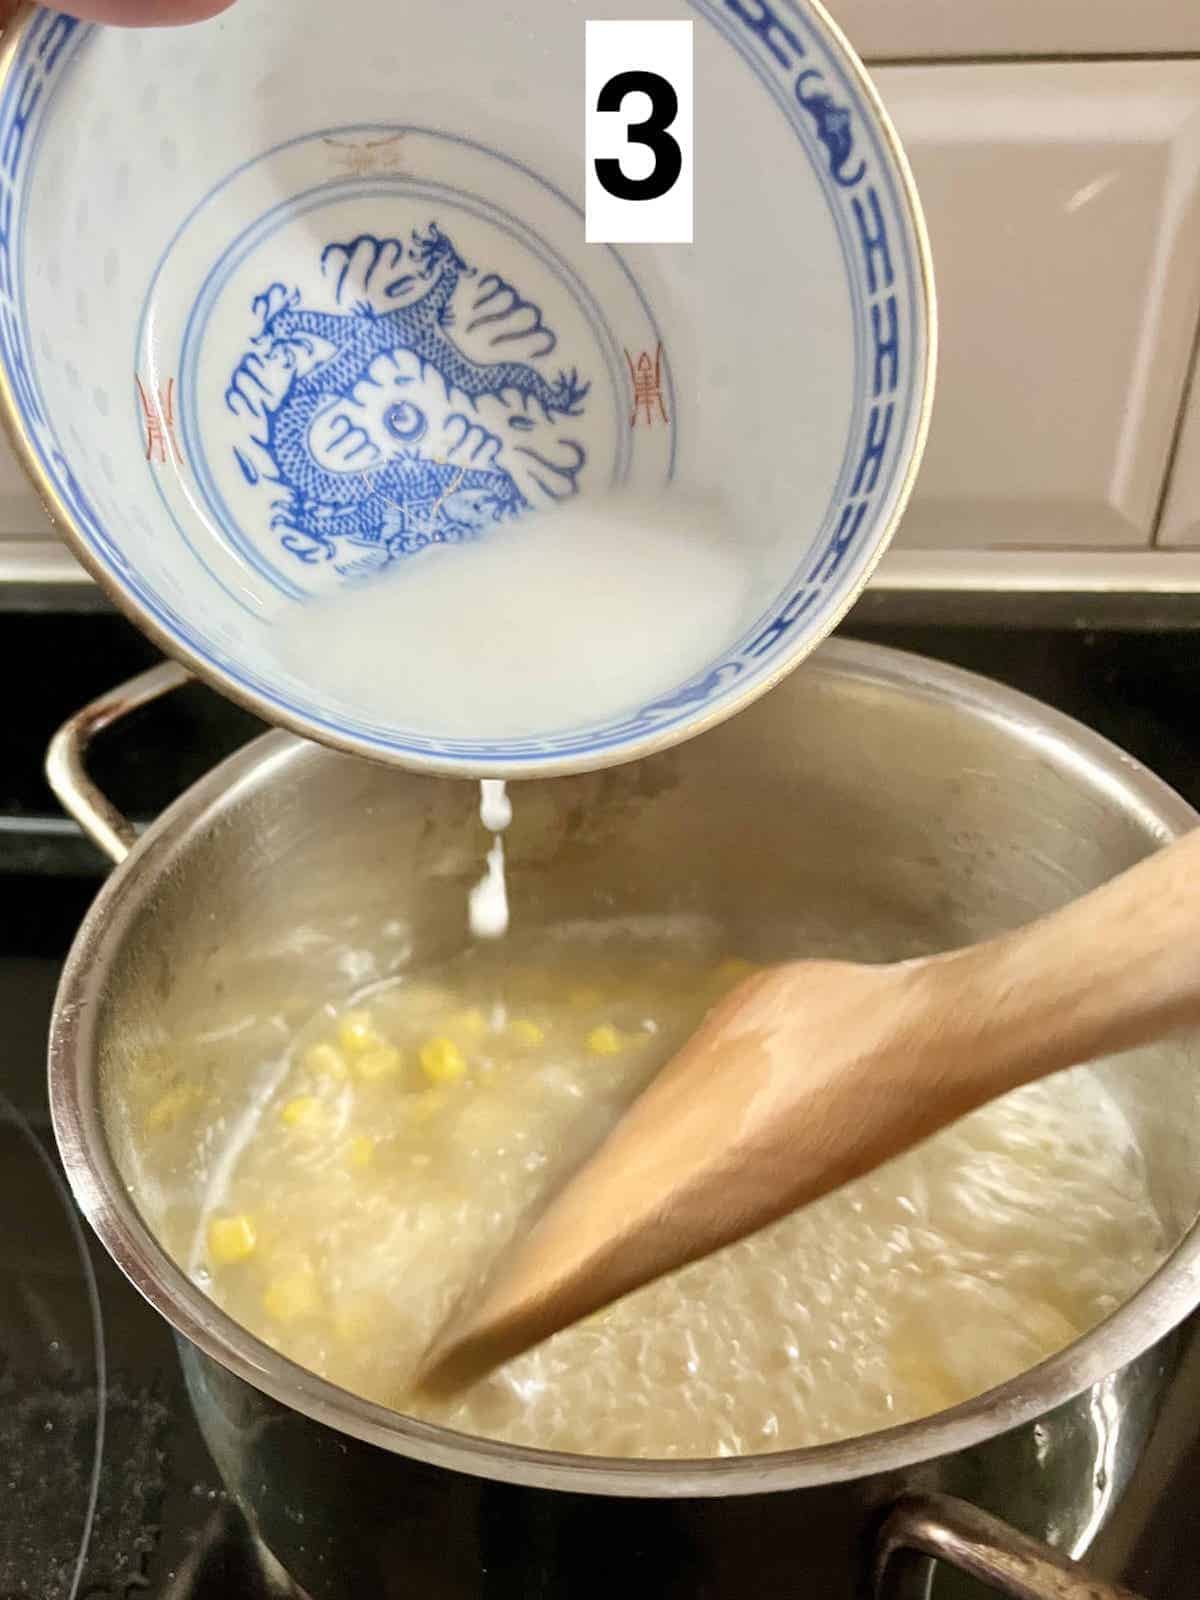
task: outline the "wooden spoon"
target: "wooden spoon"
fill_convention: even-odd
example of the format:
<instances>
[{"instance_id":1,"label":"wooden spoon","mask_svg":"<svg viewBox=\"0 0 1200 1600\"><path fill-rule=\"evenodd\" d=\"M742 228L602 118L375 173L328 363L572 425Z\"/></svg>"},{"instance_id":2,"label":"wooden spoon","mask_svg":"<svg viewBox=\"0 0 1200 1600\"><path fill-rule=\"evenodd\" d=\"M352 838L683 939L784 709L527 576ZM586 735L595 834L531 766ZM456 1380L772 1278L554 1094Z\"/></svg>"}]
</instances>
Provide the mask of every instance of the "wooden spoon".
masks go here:
<instances>
[{"instance_id":1,"label":"wooden spoon","mask_svg":"<svg viewBox=\"0 0 1200 1600\"><path fill-rule=\"evenodd\" d=\"M877 1166L966 1113L1013 1088L1065 1068L1145 1043L1200 1020L1200 837L1199 829L1065 908L1007 935L939 957L880 966L818 961L788 963L747 978L716 1007L502 1262L477 1303L452 1320L434 1345L420 1377L425 1390L453 1391L537 1342L668 1271L716 1250Z\"/></svg>"}]
</instances>

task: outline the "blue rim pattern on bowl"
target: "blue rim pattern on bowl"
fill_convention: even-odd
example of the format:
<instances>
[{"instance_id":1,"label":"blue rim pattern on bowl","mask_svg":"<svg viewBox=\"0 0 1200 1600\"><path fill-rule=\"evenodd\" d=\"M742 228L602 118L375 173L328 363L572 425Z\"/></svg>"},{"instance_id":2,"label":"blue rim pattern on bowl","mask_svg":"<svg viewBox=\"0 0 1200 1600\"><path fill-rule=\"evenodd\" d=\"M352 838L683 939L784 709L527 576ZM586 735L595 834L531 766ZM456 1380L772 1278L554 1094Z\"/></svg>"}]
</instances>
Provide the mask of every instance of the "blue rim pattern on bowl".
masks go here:
<instances>
[{"instance_id":1,"label":"blue rim pattern on bowl","mask_svg":"<svg viewBox=\"0 0 1200 1600\"><path fill-rule=\"evenodd\" d=\"M855 592L837 581L871 541L879 508L891 505L893 522L909 486L929 398L931 357L921 361L920 334L933 346L932 306L919 297L929 278L913 203L896 182L897 160L874 108L820 29L792 0L689 0L690 6L738 52L779 107L812 162L841 239L853 304L857 385L851 427L835 493L811 554L790 582L787 600L765 611L715 666L617 722L561 735L490 742L422 736L323 716L282 696L226 652L201 639L185 618L138 576L77 482L41 397L24 297L23 221L36 170L37 137L65 77L94 28L44 10L29 18L0 94L0 354L21 442L101 580L135 604L167 647L225 679L260 715L366 754L436 768L563 770L635 745L669 743L701 719L712 721L773 681L787 667L794 630L806 620L815 640L836 623ZM910 350L903 349L901 328L911 329Z\"/></svg>"}]
</instances>

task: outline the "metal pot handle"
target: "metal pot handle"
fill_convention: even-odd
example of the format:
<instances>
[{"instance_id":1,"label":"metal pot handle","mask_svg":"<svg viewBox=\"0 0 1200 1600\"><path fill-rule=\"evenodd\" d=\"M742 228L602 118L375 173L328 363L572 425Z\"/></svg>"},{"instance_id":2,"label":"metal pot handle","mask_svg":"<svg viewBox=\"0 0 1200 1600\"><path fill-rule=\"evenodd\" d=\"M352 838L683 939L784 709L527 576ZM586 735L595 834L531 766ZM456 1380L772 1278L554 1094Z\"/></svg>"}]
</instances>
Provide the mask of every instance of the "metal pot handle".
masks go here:
<instances>
[{"instance_id":1,"label":"metal pot handle","mask_svg":"<svg viewBox=\"0 0 1200 1600\"><path fill-rule=\"evenodd\" d=\"M905 1596L926 1595L929 1571L935 1561L942 1561L984 1583L1008 1600L1140 1600L1131 1590L1089 1576L1084 1569L1050 1547L1009 1527L1006 1523L960 1499L934 1494L909 1494L898 1501L883 1526L878 1545L875 1578L875 1600L901 1600Z\"/></svg>"},{"instance_id":2,"label":"metal pot handle","mask_svg":"<svg viewBox=\"0 0 1200 1600\"><path fill-rule=\"evenodd\" d=\"M177 663L166 660L89 703L66 721L53 736L46 753L45 772L51 789L69 815L114 863L121 863L137 841L136 828L93 783L86 770L85 755L94 736L137 709L188 682L191 675Z\"/></svg>"}]
</instances>

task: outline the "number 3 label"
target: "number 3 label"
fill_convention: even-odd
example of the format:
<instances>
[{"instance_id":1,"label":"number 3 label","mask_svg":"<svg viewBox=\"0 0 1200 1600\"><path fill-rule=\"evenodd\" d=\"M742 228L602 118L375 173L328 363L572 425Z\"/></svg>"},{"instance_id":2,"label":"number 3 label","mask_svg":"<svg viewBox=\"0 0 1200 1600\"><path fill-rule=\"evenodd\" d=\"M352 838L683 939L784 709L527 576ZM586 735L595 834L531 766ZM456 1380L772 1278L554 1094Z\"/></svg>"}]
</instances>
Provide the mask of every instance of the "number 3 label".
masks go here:
<instances>
[{"instance_id":1,"label":"number 3 label","mask_svg":"<svg viewBox=\"0 0 1200 1600\"><path fill-rule=\"evenodd\" d=\"M589 21L586 25L586 240L597 243L691 243L693 239L693 37L691 21Z\"/></svg>"}]
</instances>

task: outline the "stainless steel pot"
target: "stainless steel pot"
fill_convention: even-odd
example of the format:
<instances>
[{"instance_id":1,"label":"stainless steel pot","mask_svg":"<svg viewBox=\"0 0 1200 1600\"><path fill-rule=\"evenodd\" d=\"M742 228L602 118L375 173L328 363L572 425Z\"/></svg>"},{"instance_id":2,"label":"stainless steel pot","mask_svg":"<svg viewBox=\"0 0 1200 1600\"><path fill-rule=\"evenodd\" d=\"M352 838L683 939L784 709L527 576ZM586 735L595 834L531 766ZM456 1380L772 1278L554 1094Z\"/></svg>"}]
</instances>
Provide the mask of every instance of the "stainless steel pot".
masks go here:
<instances>
[{"instance_id":1,"label":"stainless steel pot","mask_svg":"<svg viewBox=\"0 0 1200 1600\"><path fill-rule=\"evenodd\" d=\"M84 711L57 735L47 764L59 796L120 864L84 922L62 978L49 1047L52 1111L67 1171L79 1203L122 1270L176 1329L195 1410L222 1474L265 1542L304 1588L319 1598L426 1594L441 1600L612 1600L612 1594L695 1600L927 1595L934 1557L1024 1600L1113 1600L1120 1592L1074 1567L1121 1494L1150 1428L1173 1357L1172 1330L1200 1298L1200 1126L1195 1065L1181 1045L1126 1058L1108 1075L1148 1154L1157 1203L1179 1242L1172 1256L1133 1300L1070 1349L986 1395L926 1421L815 1450L733 1460L661 1464L560 1456L459 1436L360 1400L302 1370L231 1322L182 1271L181 1204L204 1176L204 1125L247 1094L245 1076L275 1033L310 1010L313 994L362 982L363 968L339 974L334 953L349 944L438 957L462 943L465 895L482 855L474 786L382 770L275 732L255 741L194 786L140 839L87 781L81 758L92 732L184 679L166 664ZM834 643L764 701L706 737L628 768L521 787L509 842L515 919L524 926L571 917L675 908L713 912L751 955L772 956L802 927L814 948L881 959L922 953L1017 923L1091 887L1196 823L1196 814L1156 778L1087 730L1018 695L947 667L864 645ZM147 1076L157 1093L185 1055L199 1104L180 1104L171 1136L142 1137Z\"/></svg>"}]
</instances>

